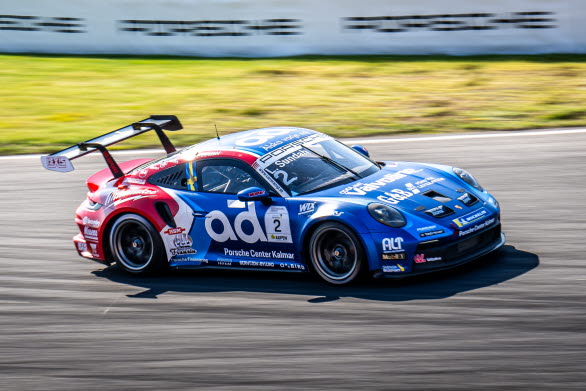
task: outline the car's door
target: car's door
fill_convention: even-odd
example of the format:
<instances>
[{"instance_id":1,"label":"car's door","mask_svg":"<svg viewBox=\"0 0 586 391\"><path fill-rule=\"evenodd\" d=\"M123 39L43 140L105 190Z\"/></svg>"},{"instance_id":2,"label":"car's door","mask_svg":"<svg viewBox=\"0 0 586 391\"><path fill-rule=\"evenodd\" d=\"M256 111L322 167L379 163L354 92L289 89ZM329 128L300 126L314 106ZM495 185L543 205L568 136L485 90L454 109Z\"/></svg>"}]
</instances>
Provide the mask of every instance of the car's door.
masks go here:
<instances>
[{"instance_id":1,"label":"car's door","mask_svg":"<svg viewBox=\"0 0 586 391\"><path fill-rule=\"evenodd\" d=\"M248 165L238 160L222 158L201 160L197 162L197 191L191 194L192 202L199 208L194 208L194 225L196 236L192 240L200 242L196 246L206 251L205 257L210 265L279 268L287 268L288 265L280 265L281 262L295 262L299 260L299 256L295 251L286 199L277 196L267 183ZM271 202L251 201L245 202L238 200L237 192L252 187L259 187L267 190L274 195Z\"/></svg>"}]
</instances>

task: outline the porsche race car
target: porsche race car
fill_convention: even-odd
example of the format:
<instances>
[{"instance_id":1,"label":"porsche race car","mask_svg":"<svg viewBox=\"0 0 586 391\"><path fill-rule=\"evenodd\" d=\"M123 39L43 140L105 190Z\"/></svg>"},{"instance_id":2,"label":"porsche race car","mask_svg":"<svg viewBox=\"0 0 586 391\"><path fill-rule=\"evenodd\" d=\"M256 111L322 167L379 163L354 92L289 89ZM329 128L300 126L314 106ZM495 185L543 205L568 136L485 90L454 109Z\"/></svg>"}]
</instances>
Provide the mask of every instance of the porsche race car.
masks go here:
<instances>
[{"instance_id":1,"label":"porsche race car","mask_svg":"<svg viewBox=\"0 0 586 391\"><path fill-rule=\"evenodd\" d=\"M402 277L451 268L481 257L501 247L506 240L501 230L499 203L471 175L462 169L436 164L371 160L366 149L360 146L350 147L325 134L313 130L294 127L263 128L235 133L176 150L164 131L179 131L182 127L176 116L152 116L141 121L41 158L43 166L50 170L64 172L73 171L72 160L96 151L102 153L108 167L87 178L88 195L76 212L75 221L81 232L72 239L80 256L109 265L114 262L125 271L135 274L155 274L169 268L221 268L313 272L329 284L348 284L365 275L377 277ZM117 163L105 147L151 130L157 133L167 154L157 159L139 159Z\"/></svg>"}]
</instances>

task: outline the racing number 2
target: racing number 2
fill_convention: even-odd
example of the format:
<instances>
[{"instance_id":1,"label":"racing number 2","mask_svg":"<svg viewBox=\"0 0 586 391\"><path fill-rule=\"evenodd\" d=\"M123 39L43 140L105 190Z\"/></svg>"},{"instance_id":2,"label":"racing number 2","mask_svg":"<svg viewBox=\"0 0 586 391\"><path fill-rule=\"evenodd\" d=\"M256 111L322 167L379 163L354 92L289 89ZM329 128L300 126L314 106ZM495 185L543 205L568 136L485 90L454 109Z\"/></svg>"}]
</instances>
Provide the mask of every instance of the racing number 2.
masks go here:
<instances>
[{"instance_id":1,"label":"racing number 2","mask_svg":"<svg viewBox=\"0 0 586 391\"><path fill-rule=\"evenodd\" d=\"M273 222L275 226L274 229L275 232L282 232L281 228L280 230L281 224L280 219L274 219Z\"/></svg>"},{"instance_id":2,"label":"racing number 2","mask_svg":"<svg viewBox=\"0 0 586 391\"><path fill-rule=\"evenodd\" d=\"M275 178L275 179L279 180L279 174L283 175L282 176L281 181L287 186L288 186L299 178L295 177L294 177L290 179L289 180L288 173L282 170L277 170L272 173Z\"/></svg>"}]
</instances>

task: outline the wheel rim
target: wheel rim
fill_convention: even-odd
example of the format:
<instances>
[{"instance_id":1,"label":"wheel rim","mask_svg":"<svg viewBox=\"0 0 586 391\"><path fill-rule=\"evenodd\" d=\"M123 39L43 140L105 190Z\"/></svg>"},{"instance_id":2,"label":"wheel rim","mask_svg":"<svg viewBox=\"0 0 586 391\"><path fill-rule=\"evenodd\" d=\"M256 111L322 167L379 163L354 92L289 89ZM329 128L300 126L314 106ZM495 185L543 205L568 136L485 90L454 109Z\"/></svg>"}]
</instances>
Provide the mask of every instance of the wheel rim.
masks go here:
<instances>
[{"instance_id":1,"label":"wheel rim","mask_svg":"<svg viewBox=\"0 0 586 391\"><path fill-rule=\"evenodd\" d=\"M315 240L315 245L313 249L313 254L316 261L316 266L322 274L333 280L337 281L346 279L354 273L358 264L356 245L350 236L345 232L339 229L329 229L319 233Z\"/></svg>"},{"instance_id":2,"label":"wheel rim","mask_svg":"<svg viewBox=\"0 0 586 391\"><path fill-rule=\"evenodd\" d=\"M148 266L153 257L153 241L150 233L144 225L135 221L124 221L117 227L115 235L115 250L118 258L123 265L129 269L137 271L143 269Z\"/></svg>"}]
</instances>

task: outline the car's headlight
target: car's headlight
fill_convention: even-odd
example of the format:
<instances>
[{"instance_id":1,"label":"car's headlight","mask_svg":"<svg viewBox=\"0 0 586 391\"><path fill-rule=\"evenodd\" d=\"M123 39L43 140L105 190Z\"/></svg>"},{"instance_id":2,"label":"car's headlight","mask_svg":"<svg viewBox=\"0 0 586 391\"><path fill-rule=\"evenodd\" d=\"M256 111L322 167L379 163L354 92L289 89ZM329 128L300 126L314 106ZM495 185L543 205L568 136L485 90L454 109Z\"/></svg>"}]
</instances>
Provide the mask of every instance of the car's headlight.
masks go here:
<instances>
[{"instance_id":1,"label":"car's headlight","mask_svg":"<svg viewBox=\"0 0 586 391\"><path fill-rule=\"evenodd\" d=\"M406 220L401 212L392 207L383 204L377 203L372 203L368 205L368 210L371 216L376 220L381 223L391 227L398 228L402 227L406 224Z\"/></svg>"},{"instance_id":2,"label":"car's headlight","mask_svg":"<svg viewBox=\"0 0 586 391\"><path fill-rule=\"evenodd\" d=\"M480 191L484 190L480 184L478 182L471 174L464 170L459 168L453 168L454 173L459 177L465 182L476 189Z\"/></svg>"}]
</instances>

